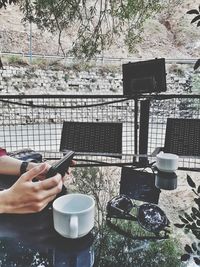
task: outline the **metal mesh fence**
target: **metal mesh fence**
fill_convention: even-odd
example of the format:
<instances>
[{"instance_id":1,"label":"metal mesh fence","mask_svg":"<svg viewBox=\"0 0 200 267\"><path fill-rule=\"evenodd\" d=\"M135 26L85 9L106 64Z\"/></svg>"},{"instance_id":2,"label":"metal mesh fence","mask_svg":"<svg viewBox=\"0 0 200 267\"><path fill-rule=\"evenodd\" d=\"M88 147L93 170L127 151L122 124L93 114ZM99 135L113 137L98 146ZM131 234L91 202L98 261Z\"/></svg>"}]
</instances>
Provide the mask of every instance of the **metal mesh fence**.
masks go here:
<instances>
[{"instance_id":1,"label":"metal mesh fence","mask_svg":"<svg viewBox=\"0 0 200 267\"><path fill-rule=\"evenodd\" d=\"M9 151L15 151L24 148L30 148L42 153L44 158L59 158L63 155L60 151L61 134L64 121L73 122L117 122L122 123L122 158L118 159L110 157L104 157L85 155L80 157L95 160L100 159L108 163L113 162L123 163L132 162L137 151L135 144L136 135L138 134L140 126L135 116L136 106L135 99L121 96L106 95L94 96L83 96L56 95L54 96L0 96L0 106L1 110L0 119L0 146L5 148ZM150 160L155 160L151 155L155 148L164 146L166 126L167 118L195 118L200 119L200 96L189 95L185 96L175 95L156 95L147 97L150 101L149 133L148 140L148 153ZM183 167L200 167L200 163L198 157L194 157L187 158L185 157L180 160ZM138 104L138 115L140 112L140 98ZM137 140L141 142L144 140Z\"/></svg>"},{"instance_id":2,"label":"metal mesh fence","mask_svg":"<svg viewBox=\"0 0 200 267\"><path fill-rule=\"evenodd\" d=\"M64 121L73 122L118 122L123 123L123 137L122 154L134 154L133 139L134 141L134 121L133 117L134 105L134 101L122 98L104 97L94 97L90 98L87 96L78 97L70 96L32 97L21 97L11 96L8 98L1 97L0 102L2 113L0 117L0 134L1 146L5 147L9 151L17 150L26 147L31 148L42 153L44 157L51 157L55 158L60 157L61 154L59 150L60 146L62 129Z\"/></svg>"},{"instance_id":3,"label":"metal mesh fence","mask_svg":"<svg viewBox=\"0 0 200 267\"><path fill-rule=\"evenodd\" d=\"M171 96L158 96L151 100L150 115L149 126L148 149L148 153L150 154L158 147L164 147L165 143L166 126L168 118L185 119L200 119L200 96L188 95L183 96L177 95L173 95ZM200 168L200 160L196 157L190 157L184 156L180 158L180 165L186 168ZM199 136L200 138L200 131ZM200 157L200 150L199 155Z\"/></svg>"}]
</instances>

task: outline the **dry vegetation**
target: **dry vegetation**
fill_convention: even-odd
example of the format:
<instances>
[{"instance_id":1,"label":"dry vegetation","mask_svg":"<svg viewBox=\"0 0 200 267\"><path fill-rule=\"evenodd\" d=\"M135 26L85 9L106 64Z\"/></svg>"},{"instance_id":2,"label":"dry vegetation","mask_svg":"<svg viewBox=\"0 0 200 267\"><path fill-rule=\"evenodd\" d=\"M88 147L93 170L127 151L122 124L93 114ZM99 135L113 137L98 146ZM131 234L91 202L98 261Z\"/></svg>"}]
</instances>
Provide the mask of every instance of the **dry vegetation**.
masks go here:
<instances>
[{"instance_id":1,"label":"dry vegetation","mask_svg":"<svg viewBox=\"0 0 200 267\"><path fill-rule=\"evenodd\" d=\"M174 1L168 0L169 4L169 8L164 10L161 14L156 15L154 19L149 20L145 25L144 31L142 35L143 39L140 43L136 45L134 53L130 55L120 40L116 40L114 45L108 50L103 52L103 56L120 57L126 58L130 56L137 58L152 58L156 57L175 58L196 58L199 56L200 38L200 34L196 25L190 25L191 16L186 14L187 11L192 8L198 8L199 1L195 0L178 0ZM29 53L29 36L30 30L29 25L23 25L21 22L22 15L16 6L9 6L7 10L1 9L0 12L0 51L7 52L20 52ZM34 54L62 54L58 47L57 36L53 36L49 33L45 32L40 32L33 24L32 35L32 50ZM62 39L64 48L69 48L73 37L73 33L66 33L65 38Z\"/></svg>"}]
</instances>

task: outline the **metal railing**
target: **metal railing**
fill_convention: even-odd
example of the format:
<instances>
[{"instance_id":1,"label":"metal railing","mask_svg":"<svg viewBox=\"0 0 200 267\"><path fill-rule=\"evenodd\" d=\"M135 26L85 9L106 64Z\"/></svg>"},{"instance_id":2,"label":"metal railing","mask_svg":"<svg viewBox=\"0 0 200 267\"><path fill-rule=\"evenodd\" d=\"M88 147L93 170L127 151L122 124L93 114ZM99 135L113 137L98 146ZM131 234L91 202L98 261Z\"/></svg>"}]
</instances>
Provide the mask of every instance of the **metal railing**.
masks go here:
<instances>
[{"instance_id":1,"label":"metal railing","mask_svg":"<svg viewBox=\"0 0 200 267\"><path fill-rule=\"evenodd\" d=\"M79 60L72 56L67 56L52 54L38 54L32 53L30 56L30 53L25 52L11 51L13 52L0 51L0 56L18 56L24 58L31 58L36 59L57 60L62 60L67 63L74 63L78 61L80 61ZM112 64L121 65L128 62L137 62L143 59L140 59L132 57L125 57L127 58L119 57L112 57L97 55L97 56L90 60L90 62L94 62L96 64ZM166 64L185 64L194 65L198 58L187 58L183 59L170 58L166 59ZM147 58L144 60L148 60L148 58ZM153 58L149 58L149 60L151 59Z\"/></svg>"},{"instance_id":2,"label":"metal railing","mask_svg":"<svg viewBox=\"0 0 200 267\"><path fill-rule=\"evenodd\" d=\"M101 161L107 164L127 164L136 160L138 156L147 158L151 161L156 160L151 154L157 147L164 147L166 126L167 118L177 118L200 119L200 95L161 95L145 95L138 97L127 98L121 95L90 95L53 95L43 96L34 95L30 96L20 95L0 95L0 102L1 113L0 118L0 146L5 148L9 151L15 151L24 148L30 148L42 153L43 157L50 159L60 158L62 154L60 147L62 129L64 121L73 122L118 122L122 123L122 158L105 157L104 155L91 155L88 153L80 155L80 159L87 160ZM181 166L184 168L200 168L200 159L197 157L181 157ZM150 102L149 118L145 115L142 104L146 101ZM147 122L147 128L144 123L145 119ZM148 149L144 149L145 145L146 143Z\"/></svg>"}]
</instances>

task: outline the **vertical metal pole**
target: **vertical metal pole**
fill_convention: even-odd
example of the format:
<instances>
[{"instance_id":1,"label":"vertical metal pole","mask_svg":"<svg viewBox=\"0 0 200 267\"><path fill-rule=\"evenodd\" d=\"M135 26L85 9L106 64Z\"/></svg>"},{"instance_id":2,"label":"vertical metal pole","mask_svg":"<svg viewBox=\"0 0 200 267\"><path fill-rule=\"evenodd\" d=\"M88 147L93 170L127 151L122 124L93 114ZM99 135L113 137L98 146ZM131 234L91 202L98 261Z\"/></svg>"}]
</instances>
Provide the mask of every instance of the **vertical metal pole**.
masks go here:
<instances>
[{"instance_id":1,"label":"vertical metal pole","mask_svg":"<svg viewBox=\"0 0 200 267\"><path fill-rule=\"evenodd\" d=\"M150 103L150 101L148 100L141 100L140 116L140 120L139 125L140 125L139 134L139 154L147 154L148 152L148 139L149 121ZM148 158L146 157L141 157L140 159L139 157L139 162L142 163L147 164L148 162Z\"/></svg>"},{"instance_id":2,"label":"vertical metal pole","mask_svg":"<svg viewBox=\"0 0 200 267\"><path fill-rule=\"evenodd\" d=\"M29 22L30 26L30 30L29 43L29 56L30 64L32 64L32 19L30 18Z\"/></svg>"},{"instance_id":3,"label":"vertical metal pole","mask_svg":"<svg viewBox=\"0 0 200 267\"><path fill-rule=\"evenodd\" d=\"M136 96L134 100L135 100L134 121L134 154L137 154L138 152L138 97ZM136 158L134 156L133 161L134 162L136 162Z\"/></svg>"}]
</instances>

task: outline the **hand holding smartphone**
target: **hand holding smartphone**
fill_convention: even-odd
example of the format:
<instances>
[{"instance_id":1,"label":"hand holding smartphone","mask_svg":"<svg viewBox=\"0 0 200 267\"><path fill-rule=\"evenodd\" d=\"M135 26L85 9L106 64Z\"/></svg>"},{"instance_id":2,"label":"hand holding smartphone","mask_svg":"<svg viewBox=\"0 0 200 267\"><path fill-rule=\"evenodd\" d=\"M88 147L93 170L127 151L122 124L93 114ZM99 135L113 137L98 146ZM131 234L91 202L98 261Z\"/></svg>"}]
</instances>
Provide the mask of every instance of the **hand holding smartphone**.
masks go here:
<instances>
[{"instance_id":1,"label":"hand holding smartphone","mask_svg":"<svg viewBox=\"0 0 200 267\"><path fill-rule=\"evenodd\" d=\"M58 173L60 173L62 177L64 176L69 167L72 160L74 156L75 152L70 150L67 150L65 156L60 160L53 165L51 167L48 171L46 175L46 178L48 178L52 177Z\"/></svg>"}]
</instances>

